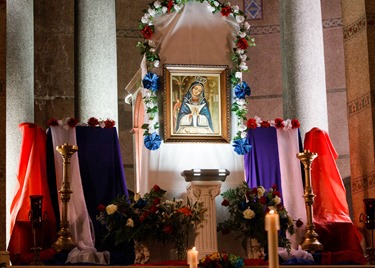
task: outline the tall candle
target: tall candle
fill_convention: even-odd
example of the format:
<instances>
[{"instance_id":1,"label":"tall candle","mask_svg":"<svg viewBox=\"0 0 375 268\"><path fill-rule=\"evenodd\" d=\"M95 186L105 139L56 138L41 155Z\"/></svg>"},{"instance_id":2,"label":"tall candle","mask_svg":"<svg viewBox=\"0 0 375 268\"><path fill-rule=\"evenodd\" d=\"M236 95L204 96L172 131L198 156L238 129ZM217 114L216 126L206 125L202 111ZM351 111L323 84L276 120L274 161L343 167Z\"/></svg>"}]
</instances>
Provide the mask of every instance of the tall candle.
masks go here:
<instances>
[{"instance_id":1,"label":"tall candle","mask_svg":"<svg viewBox=\"0 0 375 268\"><path fill-rule=\"evenodd\" d=\"M265 230L268 231L268 245L269 263L269 267L272 268L278 268L279 266L278 251L278 231L280 228L280 223L279 216L277 212L273 210L269 210L271 211L265 216Z\"/></svg>"},{"instance_id":2,"label":"tall candle","mask_svg":"<svg viewBox=\"0 0 375 268\"><path fill-rule=\"evenodd\" d=\"M189 264L190 268L197 268L198 266L198 252L194 246L192 249L188 250L187 257L187 264Z\"/></svg>"}]
</instances>

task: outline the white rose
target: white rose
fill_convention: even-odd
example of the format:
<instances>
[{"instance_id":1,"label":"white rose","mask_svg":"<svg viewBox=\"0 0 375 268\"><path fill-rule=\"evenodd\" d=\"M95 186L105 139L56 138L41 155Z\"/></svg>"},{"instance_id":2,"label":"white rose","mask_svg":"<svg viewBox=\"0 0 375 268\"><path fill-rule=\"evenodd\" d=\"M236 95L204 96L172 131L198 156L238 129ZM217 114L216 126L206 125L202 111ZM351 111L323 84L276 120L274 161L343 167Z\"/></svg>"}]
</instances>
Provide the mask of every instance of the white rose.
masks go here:
<instances>
[{"instance_id":1,"label":"white rose","mask_svg":"<svg viewBox=\"0 0 375 268\"><path fill-rule=\"evenodd\" d=\"M245 51L242 49L237 48L236 50L236 54L240 54L238 55L244 54Z\"/></svg>"},{"instance_id":2,"label":"white rose","mask_svg":"<svg viewBox=\"0 0 375 268\"><path fill-rule=\"evenodd\" d=\"M150 15L147 13L143 15L141 19L141 22L144 24L148 24L150 20L149 19Z\"/></svg>"},{"instance_id":3,"label":"white rose","mask_svg":"<svg viewBox=\"0 0 375 268\"><path fill-rule=\"evenodd\" d=\"M182 8L178 5L174 5L174 8L176 12L179 12L181 9Z\"/></svg>"},{"instance_id":4,"label":"white rose","mask_svg":"<svg viewBox=\"0 0 375 268\"><path fill-rule=\"evenodd\" d=\"M152 53L155 53L156 51L156 49L154 48L150 48L150 50L148 50Z\"/></svg>"},{"instance_id":5,"label":"white rose","mask_svg":"<svg viewBox=\"0 0 375 268\"><path fill-rule=\"evenodd\" d=\"M111 204L106 207L106 211L108 215L114 214L117 210L118 209L117 205Z\"/></svg>"},{"instance_id":6,"label":"white rose","mask_svg":"<svg viewBox=\"0 0 375 268\"><path fill-rule=\"evenodd\" d=\"M134 221L130 218L128 218L126 223L126 227L134 227Z\"/></svg>"},{"instance_id":7,"label":"white rose","mask_svg":"<svg viewBox=\"0 0 375 268\"><path fill-rule=\"evenodd\" d=\"M238 125L238 130L241 131L241 132L246 130L247 128L245 125L241 124Z\"/></svg>"},{"instance_id":8,"label":"white rose","mask_svg":"<svg viewBox=\"0 0 375 268\"><path fill-rule=\"evenodd\" d=\"M246 33L241 31L238 31L237 34L239 36L242 38L246 37Z\"/></svg>"},{"instance_id":9,"label":"white rose","mask_svg":"<svg viewBox=\"0 0 375 268\"><path fill-rule=\"evenodd\" d=\"M244 24L244 28L247 30L249 30L251 26L248 22L245 22Z\"/></svg>"},{"instance_id":10,"label":"white rose","mask_svg":"<svg viewBox=\"0 0 375 268\"><path fill-rule=\"evenodd\" d=\"M242 106L246 105L246 100L244 99L236 99L236 103L240 106Z\"/></svg>"},{"instance_id":11,"label":"white rose","mask_svg":"<svg viewBox=\"0 0 375 268\"><path fill-rule=\"evenodd\" d=\"M245 131L240 133L242 134L240 135L242 139L247 137L247 132Z\"/></svg>"},{"instance_id":12,"label":"white rose","mask_svg":"<svg viewBox=\"0 0 375 268\"><path fill-rule=\"evenodd\" d=\"M221 4L217 1L214 1L214 5L217 7Z\"/></svg>"},{"instance_id":13,"label":"white rose","mask_svg":"<svg viewBox=\"0 0 375 268\"><path fill-rule=\"evenodd\" d=\"M247 59L247 55L246 54L242 54L241 56L240 54L240 58L242 62L246 61Z\"/></svg>"},{"instance_id":14,"label":"white rose","mask_svg":"<svg viewBox=\"0 0 375 268\"><path fill-rule=\"evenodd\" d=\"M249 208L248 208L244 211L243 212L243 217L246 219L251 219L255 217L255 212Z\"/></svg>"},{"instance_id":15,"label":"white rose","mask_svg":"<svg viewBox=\"0 0 375 268\"><path fill-rule=\"evenodd\" d=\"M146 107L150 108L151 109L156 105L154 103L150 101L151 102L146 103Z\"/></svg>"},{"instance_id":16,"label":"white rose","mask_svg":"<svg viewBox=\"0 0 375 268\"><path fill-rule=\"evenodd\" d=\"M164 6L162 8L162 13L165 14L168 10L168 8Z\"/></svg>"},{"instance_id":17,"label":"white rose","mask_svg":"<svg viewBox=\"0 0 375 268\"><path fill-rule=\"evenodd\" d=\"M157 46L156 45L155 41L154 41L150 39L148 41L148 45L153 48Z\"/></svg>"},{"instance_id":18,"label":"white rose","mask_svg":"<svg viewBox=\"0 0 375 268\"><path fill-rule=\"evenodd\" d=\"M209 6L207 7L210 12L213 13L215 10L215 8L211 6Z\"/></svg>"},{"instance_id":19,"label":"white rose","mask_svg":"<svg viewBox=\"0 0 375 268\"><path fill-rule=\"evenodd\" d=\"M240 69L243 70L248 70L248 67L245 62L241 62L239 66Z\"/></svg>"},{"instance_id":20,"label":"white rose","mask_svg":"<svg viewBox=\"0 0 375 268\"><path fill-rule=\"evenodd\" d=\"M142 196L138 193L137 192L134 196L134 201L137 202L141 197Z\"/></svg>"},{"instance_id":21,"label":"white rose","mask_svg":"<svg viewBox=\"0 0 375 268\"><path fill-rule=\"evenodd\" d=\"M242 79L242 72L236 72L235 75L236 78Z\"/></svg>"},{"instance_id":22,"label":"white rose","mask_svg":"<svg viewBox=\"0 0 375 268\"><path fill-rule=\"evenodd\" d=\"M245 19L244 16L240 15L238 15L237 17L236 15L236 20L238 23L242 23Z\"/></svg>"},{"instance_id":23,"label":"white rose","mask_svg":"<svg viewBox=\"0 0 375 268\"><path fill-rule=\"evenodd\" d=\"M277 205L280 203L281 203L281 198L279 196L275 196L272 200L273 200L274 204Z\"/></svg>"},{"instance_id":24,"label":"white rose","mask_svg":"<svg viewBox=\"0 0 375 268\"><path fill-rule=\"evenodd\" d=\"M237 5L233 6L232 5L232 9L234 13L238 13L239 11L239 6Z\"/></svg>"},{"instance_id":25,"label":"white rose","mask_svg":"<svg viewBox=\"0 0 375 268\"><path fill-rule=\"evenodd\" d=\"M263 195L265 192L265 188L261 186L257 188L257 196L259 197L263 196Z\"/></svg>"},{"instance_id":26,"label":"white rose","mask_svg":"<svg viewBox=\"0 0 375 268\"><path fill-rule=\"evenodd\" d=\"M156 13L156 10L149 8L148 10L148 14L149 13L151 17L154 17Z\"/></svg>"},{"instance_id":27,"label":"white rose","mask_svg":"<svg viewBox=\"0 0 375 268\"><path fill-rule=\"evenodd\" d=\"M155 9L156 8L160 8L161 6L161 5L160 1L155 1L154 4Z\"/></svg>"},{"instance_id":28,"label":"white rose","mask_svg":"<svg viewBox=\"0 0 375 268\"><path fill-rule=\"evenodd\" d=\"M160 63L160 61L159 60L155 60L153 63L154 67L159 67Z\"/></svg>"}]
</instances>

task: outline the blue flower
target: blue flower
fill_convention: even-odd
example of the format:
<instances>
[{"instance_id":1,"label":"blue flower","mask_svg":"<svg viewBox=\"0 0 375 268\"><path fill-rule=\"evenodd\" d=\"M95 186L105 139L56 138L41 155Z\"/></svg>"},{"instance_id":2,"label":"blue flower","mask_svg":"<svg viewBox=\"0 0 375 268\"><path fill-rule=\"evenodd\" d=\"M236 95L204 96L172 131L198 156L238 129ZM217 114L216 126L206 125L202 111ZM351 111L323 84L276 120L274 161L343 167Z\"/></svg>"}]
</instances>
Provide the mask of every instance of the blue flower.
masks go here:
<instances>
[{"instance_id":1,"label":"blue flower","mask_svg":"<svg viewBox=\"0 0 375 268\"><path fill-rule=\"evenodd\" d=\"M246 82L243 81L243 82L237 84L234 89L234 92L237 98L242 99L244 99L246 95L247 96L250 96L251 92L251 89Z\"/></svg>"},{"instance_id":2,"label":"blue flower","mask_svg":"<svg viewBox=\"0 0 375 268\"><path fill-rule=\"evenodd\" d=\"M147 149L151 150L155 150L159 149L161 143L161 139L159 135L154 132L150 135L146 135L144 138L144 144Z\"/></svg>"},{"instance_id":3,"label":"blue flower","mask_svg":"<svg viewBox=\"0 0 375 268\"><path fill-rule=\"evenodd\" d=\"M143 82L144 89L145 88L152 90L154 92L159 89L159 76L154 73L150 72L148 72L144 77L142 82Z\"/></svg>"},{"instance_id":4,"label":"blue flower","mask_svg":"<svg viewBox=\"0 0 375 268\"><path fill-rule=\"evenodd\" d=\"M241 155L243 155L247 153L251 150L252 147L248 142L246 138L241 138L243 139L238 139L233 142L234 151L238 154Z\"/></svg>"}]
</instances>

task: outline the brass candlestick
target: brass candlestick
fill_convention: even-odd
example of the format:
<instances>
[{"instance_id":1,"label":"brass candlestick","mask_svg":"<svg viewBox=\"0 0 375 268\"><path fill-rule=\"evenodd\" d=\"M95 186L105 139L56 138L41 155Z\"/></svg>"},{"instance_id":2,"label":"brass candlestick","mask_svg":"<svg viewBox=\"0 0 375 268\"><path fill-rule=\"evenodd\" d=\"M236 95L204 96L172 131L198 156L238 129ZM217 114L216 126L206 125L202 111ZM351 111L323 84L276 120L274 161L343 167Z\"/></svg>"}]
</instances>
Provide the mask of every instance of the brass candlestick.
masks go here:
<instances>
[{"instance_id":1,"label":"brass candlestick","mask_svg":"<svg viewBox=\"0 0 375 268\"><path fill-rule=\"evenodd\" d=\"M68 173L69 169L70 161L71 156L78 150L77 146L65 143L62 145L55 148L61 155L63 159L63 180L62 187L59 191L62 204L61 220L60 225L60 229L57 234L58 238L52 246L56 251L69 251L76 247L76 246L71 236L69 228L69 222L67 218L68 204L70 199L70 195L72 192L70 189L70 185Z\"/></svg>"},{"instance_id":2,"label":"brass candlestick","mask_svg":"<svg viewBox=\"0 0 375 268\"><path fill-rule=\"evenodd\" d=\"M302 162L304 166L305 176L305 184L304 191L305 205L307 217L307 221L305 237L303 243L301 243L302 249L310 252L321 251L323 250L323 246L317 239L318 235L315 231L315 226L313 222L313 211L312 207L314 202L315 193L314 195L313 190L311 184L311 165L313 161L317 156L317 154L305 149L302 153L297 153L297 158Z\"/></svg>"},{"instance_id":3,"label":"brass candlestick","mask_svg":"<svg viewBox=\"0 0 375 268\"><path fill-rule=\"evenodd\" d=\"M30 195L30 201L31 209L29 212L29 220L31 221L33 240L33 246L31 249L33 253L33 261L29 264L32 265L45 265L41 262L40 257L40 253L42 249L41 244L41 240L43 229L42 231L43 226L43 222L42 213L43 215L42 205L43 195Z\"/></svg>"}]
</instances>

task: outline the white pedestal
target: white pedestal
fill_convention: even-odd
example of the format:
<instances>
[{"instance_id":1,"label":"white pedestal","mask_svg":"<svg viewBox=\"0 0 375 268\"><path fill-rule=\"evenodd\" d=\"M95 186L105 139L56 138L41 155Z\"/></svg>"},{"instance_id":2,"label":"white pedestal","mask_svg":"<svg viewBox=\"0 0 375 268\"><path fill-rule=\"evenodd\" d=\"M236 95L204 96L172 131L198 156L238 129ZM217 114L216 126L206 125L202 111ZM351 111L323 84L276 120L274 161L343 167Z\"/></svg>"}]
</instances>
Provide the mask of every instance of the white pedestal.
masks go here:
<instances>
[{"instance_id":1,"label":"white pedestal","mask_svg":"<svg viewBox=\"0 0 375 268\"><path fill-rule=\"evenodd\" d=\"M195 239L195 246L199 253L198 258L201 258L208 254L218 251L217 242L217 229L216 212L215 197L219 195L222 183L226 178L229 173L227 170L199 170L199 172L188 170L181 173L189 183L187 187L187 195L193 202L198 201L203 202L204 206L207 210L205 214L205 220L202 226L197 231L197 235Z\"/></svg>"}]
</instances>

